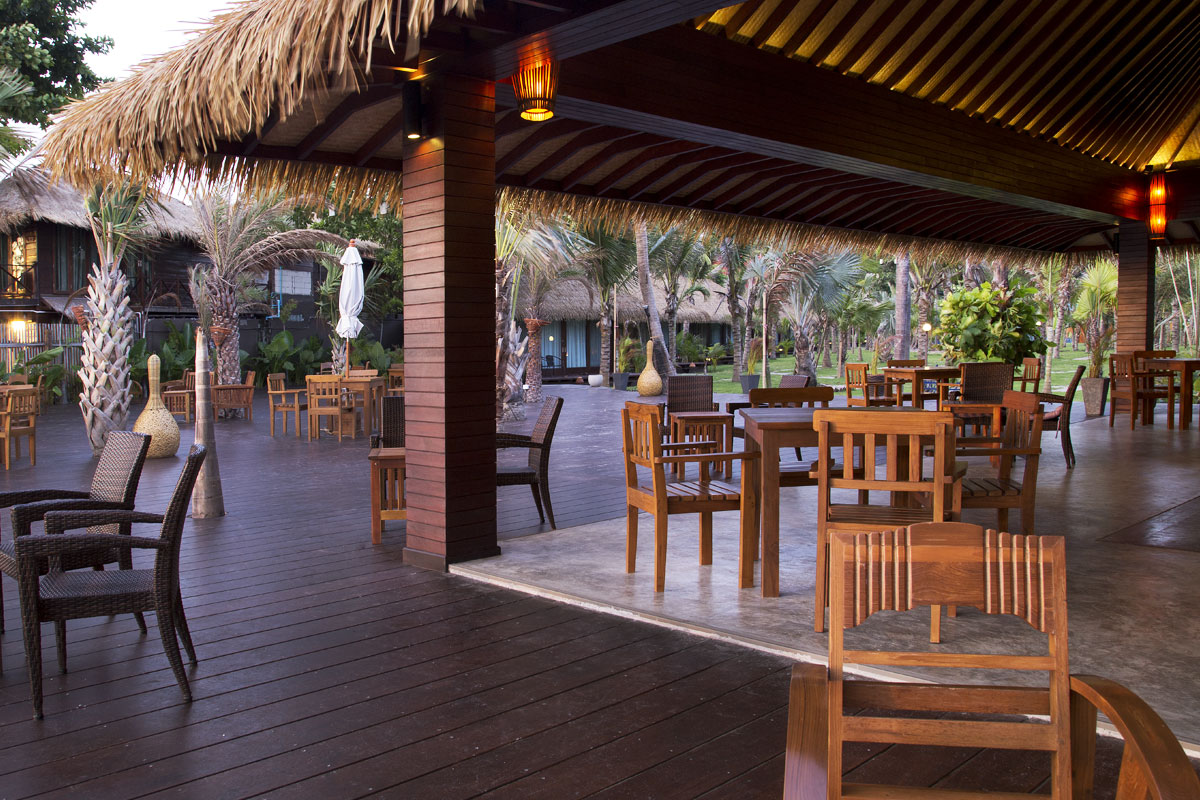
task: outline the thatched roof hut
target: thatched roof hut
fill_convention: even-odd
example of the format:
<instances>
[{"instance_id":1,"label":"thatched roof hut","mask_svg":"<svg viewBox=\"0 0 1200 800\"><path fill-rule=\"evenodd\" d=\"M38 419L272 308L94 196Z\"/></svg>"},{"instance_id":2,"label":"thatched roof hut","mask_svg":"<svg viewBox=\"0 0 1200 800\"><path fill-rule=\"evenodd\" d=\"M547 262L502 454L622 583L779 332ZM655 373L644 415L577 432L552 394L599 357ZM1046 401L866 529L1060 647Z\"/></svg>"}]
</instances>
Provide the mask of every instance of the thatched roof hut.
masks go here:
<instances>
[{"instance_id":1,"label":"thatched roof hut","mask_svg":"<svg viewBox=\"0 0 1200 800\"><path fill-rule=\"evenodd\" d=\"M0 233L13 233L32 222L44 222L85 229L90 227L85 208L85 198L80 191L62 182L52 183L44 172L29 170L14 175L0 183ZM147 208L147 232L156 237L168 239L196 240L199 234L198 227L193 210L187 205L171 198L164 198Z\"/></svg>"},{"instance_id":2,"label":"thatched roof hut","mask_svg":"<svg viewBox=\"0 0 1200 800\"><path fill-rule=\"evenodd\" d=\"M594 291L590 293L582 282L575 280L561 280L548 292L539 305L539 316L548 321L571 320L597 320L601 317L599 297ZM708 297L699 294L681 303L678 313L678 323L730 323L731 317L727 305L715 284L708 283L709 293ZM617 318L620 323L646 321L640 294L626 292L617 297ZM665 320L666 308L661 288L655 288L660 314ZM517 307L523 313L528 309L529 301L527 294L523 292Z\"/></svg>"}]
</instances>

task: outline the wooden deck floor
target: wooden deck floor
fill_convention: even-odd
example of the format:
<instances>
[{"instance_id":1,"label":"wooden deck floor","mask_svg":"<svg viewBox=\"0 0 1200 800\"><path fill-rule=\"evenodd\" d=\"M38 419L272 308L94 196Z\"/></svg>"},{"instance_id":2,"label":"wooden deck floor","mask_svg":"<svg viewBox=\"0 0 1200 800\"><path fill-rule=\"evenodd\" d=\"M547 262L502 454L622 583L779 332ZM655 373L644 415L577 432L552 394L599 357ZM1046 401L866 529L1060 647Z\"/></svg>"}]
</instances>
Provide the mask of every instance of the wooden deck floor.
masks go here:
<instances>
[{"instance_id":1,"label":"wooden deck floor","mask_svg":"<svg viewBox=\"0 0 1200 800\"><path fill-rule=\"evenodd\" d=\"M228 517L187 523L182 560L183 593L201 662L190 671L195 702L183 704L155 635L139 636L131 617L88 620L69 625L69 674L57 674L50 630L46 630L46 720L32 721L13 581L5 579L6 613L0 693L0 798L33 797L137 798L146 796L348 798L377 794L405 798L508 797L773 797L781 791L789 663L771 655L401 565L402 535L392 531L379 548L370 546L366 516L365 442L269 440L262 413L258 422L218 422L218 446ZM932 759L897 747L853 753L846 763L862 775L905 770L921 785L977 783L1008 772L1025 791L1042 785L1046 771L1011 754L948 750ZM85 485L92 467L76 411L57 407L41 419L38 467L22 461L0 477L0 489ZM164 507L181 462L170 459L147 464L138 505L151 511ZM563 507L586 516L585 488L573 492L562 484Z\"/></svg>"}]
</instances>

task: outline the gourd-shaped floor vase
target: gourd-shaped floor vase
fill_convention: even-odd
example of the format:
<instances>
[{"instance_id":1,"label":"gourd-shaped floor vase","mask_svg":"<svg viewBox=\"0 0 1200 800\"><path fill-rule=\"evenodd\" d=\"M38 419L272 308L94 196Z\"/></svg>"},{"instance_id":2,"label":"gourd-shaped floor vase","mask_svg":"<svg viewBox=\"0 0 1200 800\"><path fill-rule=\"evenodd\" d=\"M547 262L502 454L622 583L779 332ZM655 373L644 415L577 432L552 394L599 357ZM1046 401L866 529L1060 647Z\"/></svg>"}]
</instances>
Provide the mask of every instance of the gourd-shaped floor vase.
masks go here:
<instances>
[{"instance_id":1,"label":"gourd-shaped floor vase","mask_svg":"<svg viewBox=\"0 0 1200 800\"><path fill-rule=\"evenodd\" d=\"M156 355L150 355L147 364L149 394L146 406L134 424L132 431L152 436L147 457L152 458L170 457L176 455L180 442L180 430L174 417L166 407L161 398L160 391L160 358Z\"/></svg>"},{"instance_id":2,"label":"gourd-shaped floor vase","mask_svg":"<svg viewBox=\"0 0 1200 800\"><path fill-rule=\"evenodd\" d=\"M663 392L663 382L654 365L654 339L647 343L647 355L645 368L640 375L637 382L637 390L640 396L657 396Z\"/></svg>"}]
</instances>

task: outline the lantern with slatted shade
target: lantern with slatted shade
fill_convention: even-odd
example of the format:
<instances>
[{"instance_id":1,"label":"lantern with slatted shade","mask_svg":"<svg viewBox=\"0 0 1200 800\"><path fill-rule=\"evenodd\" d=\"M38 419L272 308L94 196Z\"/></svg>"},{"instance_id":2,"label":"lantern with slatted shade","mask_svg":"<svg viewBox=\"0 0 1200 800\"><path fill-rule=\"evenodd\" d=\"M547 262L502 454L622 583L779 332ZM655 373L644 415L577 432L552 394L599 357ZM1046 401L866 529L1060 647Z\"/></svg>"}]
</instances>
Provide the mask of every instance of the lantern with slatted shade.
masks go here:
<instances>
[{"instance_id":1,"label":"lantern with slatted shade","mask_svg":"<svg viewBox=\"0 0 1200 800\"><path fill-rule=\"evenodd\" d=\"M1150 175L1148 202L1149 209L1148 218L1148 227L1151 238L1159 239L1166 238L1167 208L1168 195L1164 172L1155 172Z\"/></svg>"},{"instance_id":2,"label":"lantern with slatted shade","mask_svg":"<svg viewBox=\"0 0 1200 800\"><path fill-rule=\"evenodd\" d=\"M522 67L511 79L518 110L522 118L531 121L544 121L553 117L558 78L558 62L550 59Z\"/></svg>"}]
</instances>

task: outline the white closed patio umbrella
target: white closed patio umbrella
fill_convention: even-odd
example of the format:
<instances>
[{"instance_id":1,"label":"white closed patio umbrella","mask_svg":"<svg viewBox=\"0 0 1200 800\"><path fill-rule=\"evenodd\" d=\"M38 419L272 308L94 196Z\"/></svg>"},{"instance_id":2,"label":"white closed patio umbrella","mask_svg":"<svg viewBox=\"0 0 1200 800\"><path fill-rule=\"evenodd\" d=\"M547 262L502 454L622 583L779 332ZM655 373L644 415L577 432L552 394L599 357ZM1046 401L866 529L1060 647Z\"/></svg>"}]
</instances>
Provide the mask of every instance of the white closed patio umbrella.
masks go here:
<instances>
[{"instance_id":1,"label":"white closed patio umbrella","mask_svg":"<svg viewBox=\"0 0 1200 800\"><path fill-rule=\"evenodd\" d=\"M335 328L336 333L346 341L346 349L345 370L349 368L350 340L356 338L362 328L362 324L358 317L362 310L364 299L364 281L361 257L353 239L340 260L343 267L343 272L339 290L339 319Z\"/></svg>"}]
</instances>

